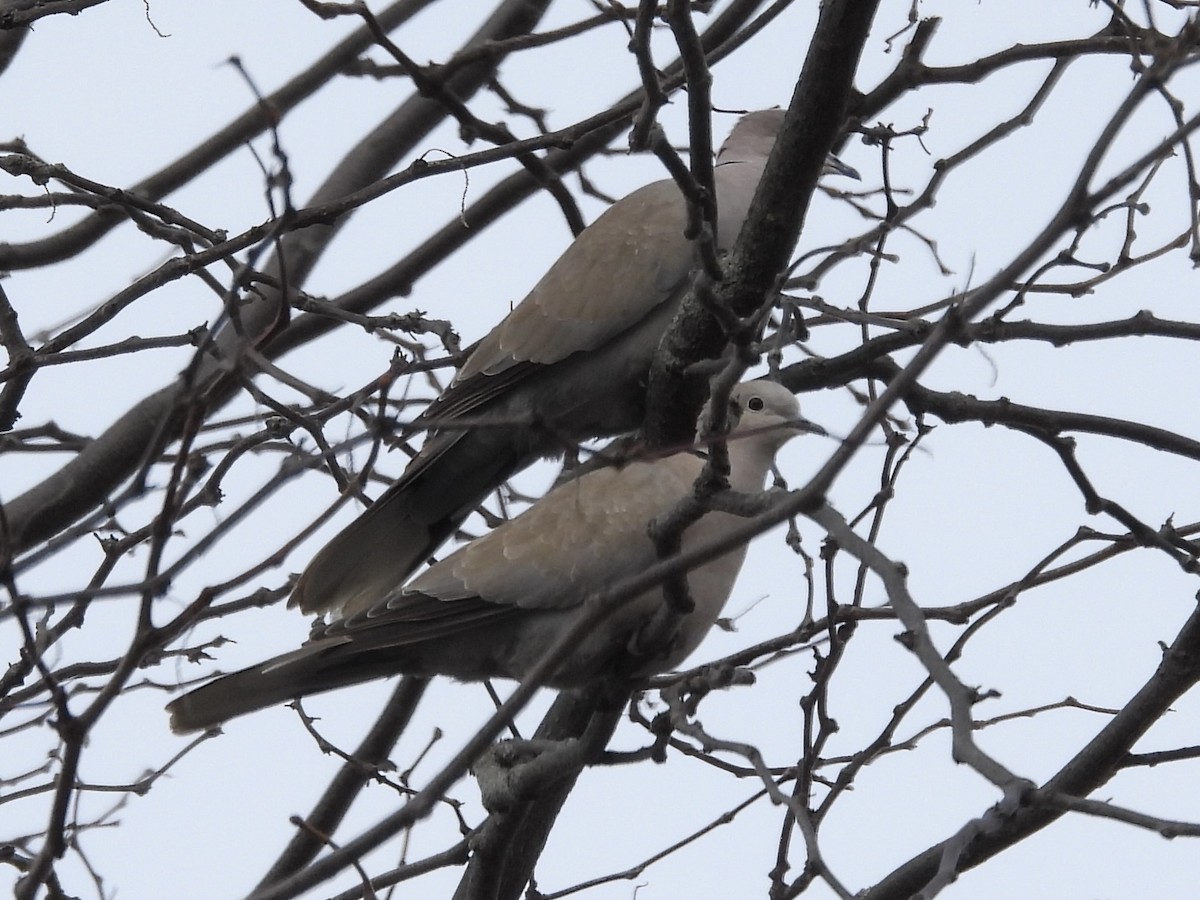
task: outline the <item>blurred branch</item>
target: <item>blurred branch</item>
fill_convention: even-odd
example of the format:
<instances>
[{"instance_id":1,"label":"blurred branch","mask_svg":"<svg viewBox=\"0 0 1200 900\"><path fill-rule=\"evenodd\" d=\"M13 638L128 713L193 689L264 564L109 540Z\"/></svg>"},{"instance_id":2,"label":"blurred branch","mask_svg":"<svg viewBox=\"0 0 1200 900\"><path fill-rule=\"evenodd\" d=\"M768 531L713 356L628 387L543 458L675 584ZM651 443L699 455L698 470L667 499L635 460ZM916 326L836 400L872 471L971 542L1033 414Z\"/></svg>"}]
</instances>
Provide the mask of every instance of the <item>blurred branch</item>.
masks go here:
<instances>
[{"instance_id":1,"label":"blurred branch","mask_svg":"<svg viewBox=\"0 0 1200 900\"><path fill-rule=\"evenodd\" d=\"M468 864L453 898L457 900L518 900L522 895L561 809L584 767L597 760L618 724L628 693L612 685L599 685L590 690L560 693L542 720L532 739L535 743L555 745L545 752L551 765L535 769L528 763L518 763L505 773L510 793L481 826ZM482 786L484 775L476 771Z\"/></svg>"},{"instance_id":2,"label":"blurred branch","mask_svg":"<svg viewBox=\"0 0 1200 900\"><path fill-rule=\"evenodd\" d=\"M13 554L43 540L94 508L139 465L144 449L167 443L180 426L179 408L194 401L185 383L174 383L144 398L53 476L7 504L7 552ZM319 204L374 179L445 115L444 109L434 102L417 97L405 102L386 124L362 141L335 169L335 173L315 194L312 201ZM290 286L299 287L338 226L329 225L291 235L282 242ZM508 0L467 45L527 30L537 20L538 8L524 0ZM268 298L240 310L241 327L250 335L261 335L266 321L275 321L279 300ZM457 72L450 87L465 96L485 82L492 69L474 68ZM228 380L206 400L210 407L229 398L237 383ZM222 358L228 358L239 337L231 328L218 335L224 344ZM208 362L197 374L197 384L204 384L216 363Z\"/></svg>"},{"instance_id":3,"label":"blurred branch","mask_svg":"<svg viewBox=\"0 0 1200 900\"><path fill-rule=\"evenodd\" d=\"M291 875L312 861L325 845L314 835L334 833L362 789L370 783L378 769L386 763L394 745L408 724L428 684L427 679L405 677L401 679L380 716L354 752L351 760L344 763L337 774L327 786L320 799L304 820L308 827L297 831L288 845L264 875L255 890L259 890Z\"/></svg>"},{"instance_id":4,"label":"blurred branch","mask_svg":"<svg viewBox=\"0 0 1200 900\"><path fill-rule=\"evenodd\" d=\"M350 35L308 69L258 104L253 105L225 127L167 167L128 188L126 192L146 202L154 202L196 178L199 174L267 129L272 124L268 114L281 118L305 99L328 84L347 64L372 45L372 34L365 26ZM107 207L56 235L30 244L0 244L0 270L13 270L41 266L73 256L94 243L124 219L119 209ZM398 0L376 17L388 29L398 27L434 0Z\"/></svg>"},{"instance_id":5,"label":"blurred branch","mask_svg":"<svg viewBox=\"0 0 1200 900\"><path fill-rule=\"evenodd\" d=\"M37 0L37 2L11 3L0 12L0 28L5 30L28 25L46 16L64 14L75 16L87 9L108 2L108 0Z\"/></svg>"},{"instance_id":6,"label":"blurred branch","mask_svg":"<svg viewBox=\"0 0 1200 900\"><path fill-rule=\"evenodd\" d=\"M1155 672L1119 713L1047 783L1028 793L1019 809L1009 806L992 808L975 821L980 825L963 844L953 838L933 846L904 864L861 895L866 900L906 900L922 892L938 873L948 852L956 855L955 870L961 872L975 866L1057 820L1067 811L1068 804L1058 801L1063 797L1084 798L1108 782L1134 744L1180 697L1200 680L1200 611L1193 611L1163 656Z\"/></svg>"}]
</instances>

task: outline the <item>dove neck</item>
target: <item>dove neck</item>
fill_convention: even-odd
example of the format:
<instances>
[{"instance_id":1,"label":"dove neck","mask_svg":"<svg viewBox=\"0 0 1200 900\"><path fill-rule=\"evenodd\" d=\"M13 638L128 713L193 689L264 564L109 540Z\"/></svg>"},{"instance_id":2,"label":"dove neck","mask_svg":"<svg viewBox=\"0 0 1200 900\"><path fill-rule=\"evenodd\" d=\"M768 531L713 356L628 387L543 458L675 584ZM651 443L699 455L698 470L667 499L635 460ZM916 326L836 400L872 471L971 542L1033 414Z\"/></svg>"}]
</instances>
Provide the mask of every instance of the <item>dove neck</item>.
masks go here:
<instances>
[{"instance_id":1,"label":"dove neck","mask_svg":"<svg viewBox=\"0 0 1200 900\"><path fill-rule=\"evenodd\" d=\"M766 476L773 462L775 449L761 446L760 442L743 440L739 442L736 438L728 442L730 465L729 485L731 489L739 492L750 493L761 491L765 483ZM710 456L706 448L694 448L686 452L707 462Z\"/></svg>"}]
</instances>

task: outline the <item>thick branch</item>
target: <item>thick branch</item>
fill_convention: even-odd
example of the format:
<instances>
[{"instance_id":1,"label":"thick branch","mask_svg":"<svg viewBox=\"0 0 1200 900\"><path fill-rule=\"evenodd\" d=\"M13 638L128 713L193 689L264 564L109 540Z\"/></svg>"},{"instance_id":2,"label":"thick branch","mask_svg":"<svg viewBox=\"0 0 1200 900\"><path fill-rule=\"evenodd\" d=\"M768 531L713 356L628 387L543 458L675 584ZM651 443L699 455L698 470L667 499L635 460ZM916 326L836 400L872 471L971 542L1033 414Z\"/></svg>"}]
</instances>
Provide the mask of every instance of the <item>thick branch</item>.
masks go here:
<instances>
[{"instance_id":1,"label":"thick branch","mask_svg":"<svg viewBox=\"0 0 1200 900\"><path fill-rule=\"evenodd\" d=\"M736 244L728 260L724 280L711 288L711 302L719 309L728 310L743 318L753 317L774 294L802 228L808 205L829 151L841 131L857 65L877 6L877 0L833 0L822 7L820 17L785 121ZM686 371L694 362L719 356L729 338L715 316L707 310L696 294L709 288L702 276L662 341L649 380L645 434L651 447L691 439L706 385L688 382Z\"/></svg>"}]
</instances>

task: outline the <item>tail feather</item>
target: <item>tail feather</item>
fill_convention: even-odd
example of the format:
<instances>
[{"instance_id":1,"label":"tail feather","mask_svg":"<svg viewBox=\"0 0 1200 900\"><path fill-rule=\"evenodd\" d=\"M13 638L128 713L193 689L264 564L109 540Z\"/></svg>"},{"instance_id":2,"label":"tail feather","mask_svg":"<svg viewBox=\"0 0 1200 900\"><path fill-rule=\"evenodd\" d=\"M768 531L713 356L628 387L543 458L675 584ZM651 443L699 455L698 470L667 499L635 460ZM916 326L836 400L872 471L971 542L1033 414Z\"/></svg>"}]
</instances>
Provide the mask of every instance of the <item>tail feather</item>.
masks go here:
<instances>
[{"instance_id":1,"label":"tail feather","mask_svg":"<svg viewBox=\"0 0 1200 900\"><path fill-rule=\"evenodd\" d=\"M303 697L398 674L397 653L394 648L363 653L350 646L345 653L339 640L333 645L315 644L255 666L221 677L174 700L167 705L172 732L182 734L209 729L237 717ZM426 682L427 678L417 677L417 681Z\"/></svg>"},{"instance_id":2,"label":"tail feather","mask_svg":"<svg viewBox=\"0 0 1200 900\"><path fill-rule=\"evenodd\" d=\"M514 445L505 429L440 434L441 443L431 455L418 455L403 475L367 511L341 531L315 556L295 586L290 603L309 613L337 610L349 616L376 603L401 584L455 532L465 518L486 498L487 494L527 462L527 454Z\"/></svg>"}]
</instances>

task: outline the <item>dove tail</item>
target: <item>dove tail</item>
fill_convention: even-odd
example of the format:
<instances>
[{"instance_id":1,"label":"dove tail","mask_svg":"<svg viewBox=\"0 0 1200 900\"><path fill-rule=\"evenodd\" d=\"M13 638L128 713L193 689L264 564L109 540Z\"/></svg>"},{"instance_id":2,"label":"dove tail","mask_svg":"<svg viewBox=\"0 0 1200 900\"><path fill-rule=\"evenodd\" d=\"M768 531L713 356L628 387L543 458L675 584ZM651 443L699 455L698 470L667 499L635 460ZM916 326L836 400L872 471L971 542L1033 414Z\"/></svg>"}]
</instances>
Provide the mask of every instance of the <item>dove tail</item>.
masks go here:
<instances>
[{"instance_id":1,"label":"dove tail","mask_svg":"<svg viewBox=\"0 0 1200 900\"><path fill-rule=\"evenodd\" d=\"M434 454L417 456L402 476L373 505L326 544L313 559L294 587L291 603L306 612L338 610L344 617L370 607L400 585L444 543L491 491L529 461L530 456L495 429L496 440L485 440L488 431L447 433Z\"/></svg>"},{"instance_id":2,"label":"dove tail","mask_svg":"<svg viewBox=\"0 0 1200 900\"><path fill-rule=\"evenodd\" d=\"M378 664L372 665L371 660L334 653L327 662L302 648L295 653L221 677L174 700L167 705L172 731L180 735L214 727L234 718L301 697L349 686L396 673L394 662L376 654ZM410 693L410 704L414 709L429 680L425 677L406 676L405 681Z\"/></svg>"}]
</instances>

